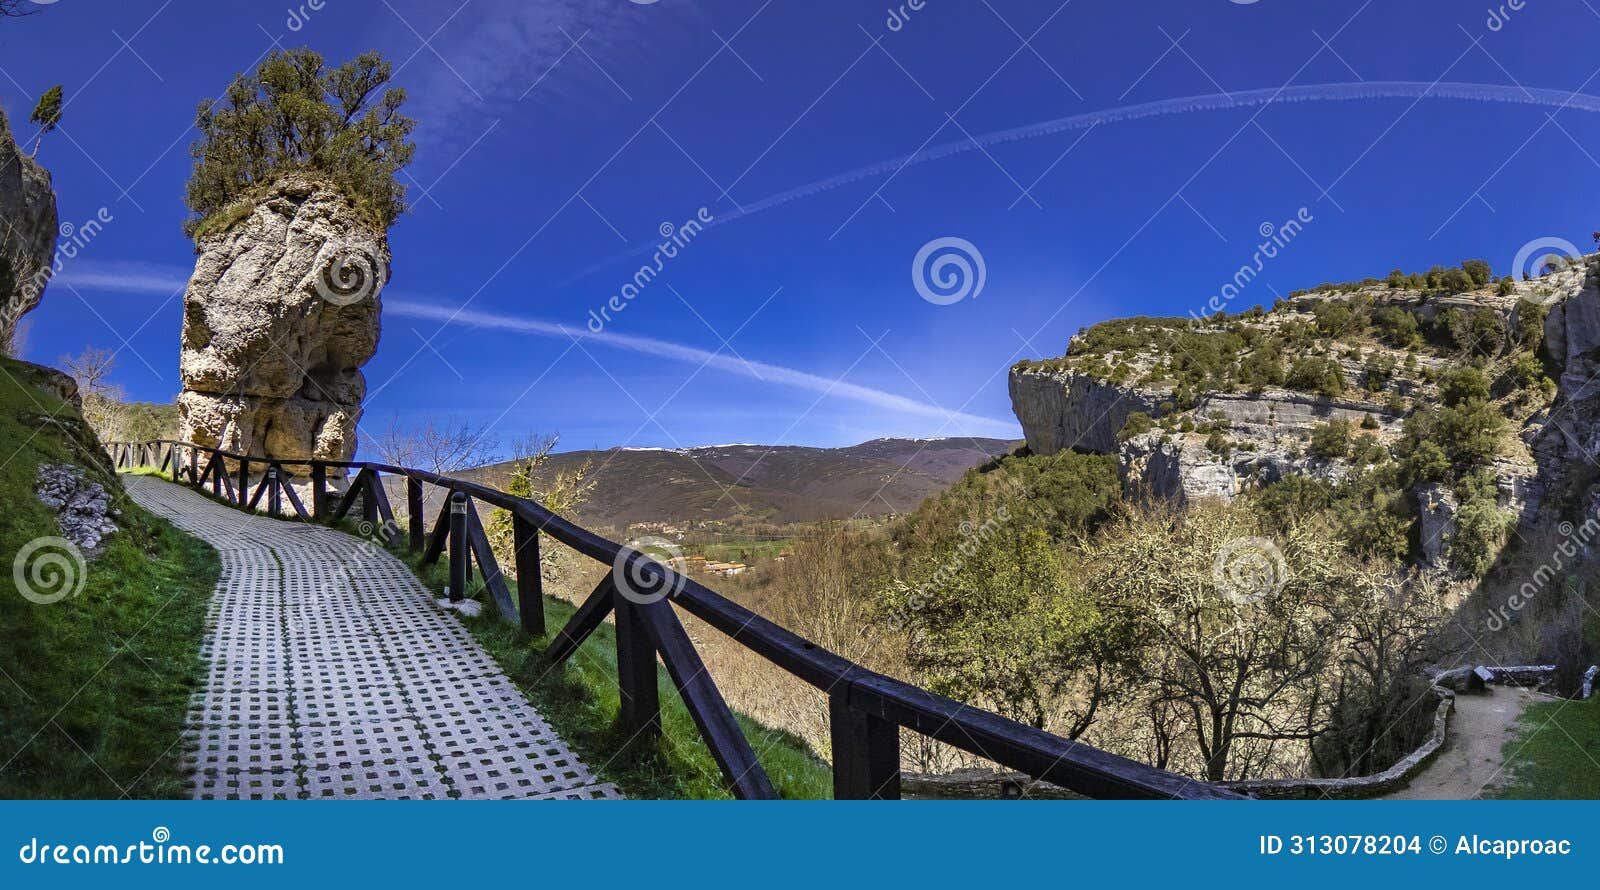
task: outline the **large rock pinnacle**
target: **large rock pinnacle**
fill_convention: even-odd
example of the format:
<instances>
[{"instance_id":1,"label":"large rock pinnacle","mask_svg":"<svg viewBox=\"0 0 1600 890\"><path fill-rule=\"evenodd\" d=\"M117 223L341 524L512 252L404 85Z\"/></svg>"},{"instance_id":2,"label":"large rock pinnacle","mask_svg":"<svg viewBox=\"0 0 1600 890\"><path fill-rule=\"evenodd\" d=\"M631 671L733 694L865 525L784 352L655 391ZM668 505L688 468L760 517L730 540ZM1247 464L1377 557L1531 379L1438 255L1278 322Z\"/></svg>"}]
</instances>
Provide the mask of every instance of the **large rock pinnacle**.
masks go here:
<instances>
[{"instance_id":1,"label":"large rock pinnacle","mask_svg":"<svg viewBox=\"0 0 1600 890\"><path fill-rule=\"evenodd\" d=\"M58 213L50 174L17 146L4 113L0 110L0 351L8 350L14 339L17 325L23 315L38 305L51 272L58 235Z\"/></svg>"},{"instance_id":2,"label":"large rock pinnacle","mask_svg":"<svg viewBox=\"0 0 1600 890\"><path fill-rule=\"evenodd\" d=\"M380 330L380 291L387 278L390 255L385 234L364 221L346 199L330 186L288 177L226 231L201 237L197 263L185 294L180 368L183 391L179 398L182 438L198 444L288 461L302 459L349 460L353 454L366 384L360 369L375 352Z\"/></svg>"}]
</instances>

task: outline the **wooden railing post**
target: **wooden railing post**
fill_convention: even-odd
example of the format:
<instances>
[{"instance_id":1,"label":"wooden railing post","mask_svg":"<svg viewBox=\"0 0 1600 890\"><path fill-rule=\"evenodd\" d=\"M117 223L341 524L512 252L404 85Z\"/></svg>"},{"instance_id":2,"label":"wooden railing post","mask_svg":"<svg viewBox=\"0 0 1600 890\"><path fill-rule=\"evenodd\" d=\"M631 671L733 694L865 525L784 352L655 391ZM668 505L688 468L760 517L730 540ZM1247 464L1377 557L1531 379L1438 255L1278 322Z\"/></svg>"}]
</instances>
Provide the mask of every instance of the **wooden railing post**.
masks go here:
<instances>
[{"instance_id":1,"label":"wooden railing post","mask_svg":"<svg viewBox=\"0 0 1600 890\"><path fill-rule=\"evenodd\" d=\"M182 453L181 446L175 444L170 447L169 456L169 460L173 483L178 483L181 476L181 469Z\"/></svg>"},{"instance_id":2,"label":"wooden railing post","mask_svg":"<svg viewBox=\"0 0 1600 890\"><path fill-rule=\"evenodd\" d=\"M468 548L466 527L467 497L463 492L453 492L450 497L449 506L449 598L453 603L464 600L468 574L467 570ZM368 501L372 501L369 494Z\"/></svg>"},{"instance_id":3,"label":"wooden railing post","mask_svg":"<svg viewBox=\"0 0 1600 890\"><path fill-rule=\"evenodd\" d=\"M312 495L312 520L320 521L325 517L327 506L327 490L326 467L320 463L311 465Z\"/></svg>"},{"instance_id":4,"label":"wooden railing post","mask_svg":"<svg viewBox=\"0 0 1600 890\"><path fill-rule=\"evenodd\" d=\"M249 479L251 461L247 458L239 459L238 473L238 481L239 503L242 507L249 499L250 486Z\"/></svg>"},{"instance_id":5,"label":"wooden railing post","mask_svg":"<svg viewBox=\"0 0 1600 890\"><path fill-rule=\"evenodd\" d=\"M190 481L196 488L200 487L199 464L199 451L198 447L190 448Z\"/></svg>"},{"instance_id":6,"label":"wooden railing post","mask_svg":"<svg viewBox=\"0 0 1600 890\"><path fill-rule=\"evenodd\" d=\"M425 512L422 484L420 480L407 476L406 483L409 547L412 552L421 552L425 545L426 530L424 526Z\"/></svg>"},{"instance_id":7,"label":"wooden railing post","mask_svg":"<svg viewBox=\"0 0 1600 890\"><path fill-rule=\"evenodd\" d=\"M891 800L900 798L900 768L899 727L891 722L851 707L847 701L848 689L832 692L829 697L830 731L833 760L834 797L840 800Z\"/></svg>"},{"instance_id":8,"label":"wooden railing post","mask_svg":"<svg viewBox=\"0 0 1600 890\"><path fill-rule=\"evenodd\" d=\"M529 634L540 637L544 636L547 631L543 600L539 532L533 524L519 515L513 514L513 541L518 594L518 611L522 629Z\"/></svg>"},{"instance_id":9,"label":"wooden railing post","mask_svg":"<svg viewBox=\"0 0 1600 890\"><path fill-rule=\"evenodd\" d=\"M619 724L624 737L630 741L652 739L660 734L661 724L658 686L657 655L637 605L626 597L620 587L613 591L615 612L617 656L620 700Z\"/></svg>"},{"instance_id":10,"label":"wooden railing post","mask_svg":"<svg viewBox=\"0 0 1600 890\"><path fill-rule=\"evenodd\" d=\"M378 502L374 489L381 484L376 472L369 470L363 470L358 476L358 480L364 475L365 479L361 493L362 497L362 520L374 531L378 529L379 515Z\"/></svg>"},{"instance_id":11,"label":"wooden railing post","mask_svg":"<svg viewBox=\"0 0 1600 890\"><path fill-rule=\"evenodd\" d=\"M270 515L277 516L281 514L280 469L277 464L268 467L266 474L266 483L268 487L268 510Z\"/></svg>"}]
</instances>

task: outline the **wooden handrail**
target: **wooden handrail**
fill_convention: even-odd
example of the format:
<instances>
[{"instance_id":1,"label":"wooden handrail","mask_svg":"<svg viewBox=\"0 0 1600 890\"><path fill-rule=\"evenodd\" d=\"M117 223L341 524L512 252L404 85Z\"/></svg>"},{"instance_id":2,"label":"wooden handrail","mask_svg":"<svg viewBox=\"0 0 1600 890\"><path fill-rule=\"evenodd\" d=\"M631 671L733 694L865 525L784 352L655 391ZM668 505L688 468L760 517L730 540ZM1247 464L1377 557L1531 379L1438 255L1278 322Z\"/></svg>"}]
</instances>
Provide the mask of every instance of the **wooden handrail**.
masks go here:
<instances>
[{"instance_id":1,"label":"wooden handrail","mask_svg":"<svg viewBox=\"0 0 1600 890\"><path fill-rule=\"evenodd\" d=\"M362 495L363 520L399 532L380 478L386 474L407 479L410 547L432 562L449 550L455 557L451 575L461 579L475 560L501 617L533 632L543 633L542 600L524 593L513 604L472 501L507 510L513 517L519 572L532 570L537 580L538 533L628 575L663 582L668 595L643 604L625 597L610 572L551 641L546 657L557 663L571 656L608 614L617 614L619 679L625 699L624 720L634 737L660 731L659 707L654 690L654 659L661 658L733 794L743 798L776 796L772 786L673 610L674 605L830 697L835 798L897 798L899 794L899 730L910 730L1088 797L1128 799L1248 799L1244 795L1068 740L870 670L817 645L653 560L648 554L610 540L561 517L536 502L465 480L423 470L367 461L282 460L169 440L106 443L118 468L148 462L166 449L159 468L200 488L209 479L237 505L250 510L268 488L274 504L280 487L300 517L322 519L328 469L358 471L332 518L345 518L357 494ZM450 523L448 501L432 534L426 534L417 511L424 483L462 497L468 508L462 522ZM236 495L226 476L224 460L271 467L250 502L243 475ZM314 510L309 515L290 485L284 464L311 468ZM202 474L197 461L202 454L211 457Z\"/></svg>"}]
</instances>

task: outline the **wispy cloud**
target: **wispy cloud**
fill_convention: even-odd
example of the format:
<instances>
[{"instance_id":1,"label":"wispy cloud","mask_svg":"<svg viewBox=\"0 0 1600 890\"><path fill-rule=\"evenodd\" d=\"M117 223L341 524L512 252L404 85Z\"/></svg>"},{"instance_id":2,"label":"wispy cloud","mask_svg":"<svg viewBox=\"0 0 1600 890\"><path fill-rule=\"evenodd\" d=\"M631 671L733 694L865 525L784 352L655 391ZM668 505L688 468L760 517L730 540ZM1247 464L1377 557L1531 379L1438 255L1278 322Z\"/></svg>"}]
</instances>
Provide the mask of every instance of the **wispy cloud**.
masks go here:
<instances>
[{"instance_id":1,"label":"wispy cloud","mask_svg":"<svg viewBox=\"0 0 1600 890\"><path fill-rule=\"evenodd\" d=\"M817 393L827 397L847 400L903 415L933 418L949 422L944 434L986 434L1015 435L1017 423L951 410L893 393L795 369L654 338L599 331L546 321L413 301L386 299L385 310L394 314L443 323L589 343L709 368L760 382Z\"/></svg>"},{"instance_id":2,"label":"wispy cloud","mask_svg":"<svg viewBox=\"0 0 1600 890\"><path fill-rule=\"evenodd\" d=\"M655 46L661 44L663 32L699 14L691 3L659 4L597 3L592 0L448 0L444 3L415 0L386 0L382 18L397 48L415 47L414 52L396 49L404 66L398 79L409 90L408 112L423 123L418 139L443 150L435 160L446 164L451 153L463 149L499 119L534 105L590 106L597 96L623 102L628 72Z\"/></svg>"},{"instance_id":3,"label":"wispy cloud","mask_svg":"<svg viewBox=\"0 0 1600 890\"><path fill-rule=\"evenodd\" d=\"M172 295L182 291L187 285L188 271L164 264L126 261L102 262L90 263L84 262L66 262L61 272L53 277L52 283L82 290L92 290L125 293L146 293Z\"/></svg>"},{"instance_id":4,"label":"wispy cloud","mask_svg":"<svg viewBox=\"0 0 1600 890\"><path fill-rule=\"evenodd\" d=\"M1084 131L1115 123L1194 113L1310 102L1343 102L1380 99L1446 100L1512 104L1600 114L1600 96L1560 90L1477 83L1441 82L1374 81L1355 83L1312 84L1172 98L1078 114L959 139L810 182L731 209L720 210L706 229L729 224L755 214L859 181L894 175L908 167L1012 142L1076 131ZM607 257L557 282L562 288L626 258L649 253L658 243L651 240Z\"/></svg>"},{"instance_id":5,"label":"wispy cloud","mask_svg":"<svg viewBox=\"0 0 1600 890\"><path fill-rule=\"evenodd\" d=\"M601 331L543 320L460 308L393 295L383 303L387 314L440 323L571 341L641 354L706 368L771 385L815 393L827 399L838 399L863 404L901 416L931 418L947 422L940 435L985 435L1016 436L1018 429L1016 422L951 410L923 401L801 370L660 339ZM188 270L168 265L148 263L81 262L64 269L57 280L79 289L169 296L185 288Z\"/></svg>"}]
</instances>

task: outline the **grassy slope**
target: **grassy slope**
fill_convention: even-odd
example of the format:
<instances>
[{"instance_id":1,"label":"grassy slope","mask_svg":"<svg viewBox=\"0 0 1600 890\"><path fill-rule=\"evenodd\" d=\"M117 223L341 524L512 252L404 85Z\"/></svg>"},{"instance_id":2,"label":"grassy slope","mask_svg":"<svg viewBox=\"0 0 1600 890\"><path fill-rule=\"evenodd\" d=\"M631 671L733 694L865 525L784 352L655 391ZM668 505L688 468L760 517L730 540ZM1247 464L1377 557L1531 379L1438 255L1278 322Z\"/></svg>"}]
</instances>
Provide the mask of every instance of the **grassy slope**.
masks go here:
<instances>
[{"instance_id":1,"label":"grassy slope","mask_svg":"<svg viewBox=\"0 0 1600 890\"><path fill-rule=\"evenodd\" d=\"M533 638L501 620L490 604L479 617L465 622L479 640L552 725L595 772L633 798L676 799L723 799L729 797L717 766L664 669L657 669L664 730L660 746L649 750L623 750L628 740L615 728L619 707L614 627L603 623L561 671L548 671L541 656L551 637ZM780 795L792 799L823 799L832 797L831 771L798 737L739 715L743 730ZM434 592L442 591L445 583L445 560L432 567L421 567L416 556L398 552ZM544 603L551 635L565 625L576 609L568 602L547 596Z\"/></svg>"},{"instance_id":2,"label":"grassy slope","mask_svg":"<svg viewBox=\"0 0 1600 890\"><path fill-rule=\"evenodd\" d=\"M1509 780L1499 796L1506 798L1543 800L1560 799L1600 799L1600 695L1585 701L1539 703L1529 707L1521 716L1522 734L1507 746L1504 753L1510 757Z\"/></svg>"},{"instance_id":3,"label":"grassy slope","mask_svg":"<svg viewBox=\"0 0 1600 890\"><path fill-rule=\"evenodd\" d=\"M41 371L0 357L0 515L0 552L8 564L31 539L59 534L53 512L37 501L33 489L40 464L68 462L87 468L91 477L116 490L122 530L111 536L88 566L86 582L77 595L46 606L31 602L18 592L8 565L0 565L0 767L0 798L80 798L169 797L185 794L187 780L181 771L182 729L188 701L200 678L199 647L206 607L220 569L214 550L136 507L121 491L86 425L43 382Z\"/></svg>"}]
</instances>

